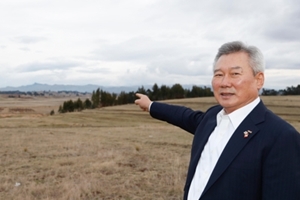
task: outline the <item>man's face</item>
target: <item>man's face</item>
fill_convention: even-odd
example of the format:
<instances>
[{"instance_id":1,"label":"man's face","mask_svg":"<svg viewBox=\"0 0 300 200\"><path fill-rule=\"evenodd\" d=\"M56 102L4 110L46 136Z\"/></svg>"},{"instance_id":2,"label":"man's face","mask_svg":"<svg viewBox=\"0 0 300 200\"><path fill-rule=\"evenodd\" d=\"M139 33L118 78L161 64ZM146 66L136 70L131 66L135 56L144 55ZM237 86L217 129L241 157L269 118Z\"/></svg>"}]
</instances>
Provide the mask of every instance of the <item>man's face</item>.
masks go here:
<instances>
[{"instance_id":1,"label":"man's face","mask_svg":"<svg viewBox=\"0 0 300 200\"><path fill-rule=\"evenodd\" d=\"M253 71L249 64L249 57L246 53L242 52L238 52L230 54L221 56L216 63L214 71L214 75L212 80L212 84L215 98L228 114L246 105L258 97L258 90L263 86L264 80L264 73L259 73L254 76Z\"/></svg>"}]
</instances>

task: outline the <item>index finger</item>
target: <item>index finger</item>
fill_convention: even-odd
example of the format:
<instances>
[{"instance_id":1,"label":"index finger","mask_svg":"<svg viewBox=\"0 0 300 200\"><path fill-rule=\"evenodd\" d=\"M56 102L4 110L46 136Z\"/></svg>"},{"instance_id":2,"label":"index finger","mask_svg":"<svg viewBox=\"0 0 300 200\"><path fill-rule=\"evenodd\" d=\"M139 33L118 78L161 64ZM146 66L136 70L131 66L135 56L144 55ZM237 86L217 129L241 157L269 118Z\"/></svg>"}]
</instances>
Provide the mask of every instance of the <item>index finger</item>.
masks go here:
<instances>
[{"instance_id":1,"label":"index finger","mask_svg":"<svg viewBox=\"0 0 300 200\"><path fill-rule=\"evenodd\" d=\"M140 98L144 95L140 93L136 93L136 95L139 99Z\"/></svg>"}]
</instances>

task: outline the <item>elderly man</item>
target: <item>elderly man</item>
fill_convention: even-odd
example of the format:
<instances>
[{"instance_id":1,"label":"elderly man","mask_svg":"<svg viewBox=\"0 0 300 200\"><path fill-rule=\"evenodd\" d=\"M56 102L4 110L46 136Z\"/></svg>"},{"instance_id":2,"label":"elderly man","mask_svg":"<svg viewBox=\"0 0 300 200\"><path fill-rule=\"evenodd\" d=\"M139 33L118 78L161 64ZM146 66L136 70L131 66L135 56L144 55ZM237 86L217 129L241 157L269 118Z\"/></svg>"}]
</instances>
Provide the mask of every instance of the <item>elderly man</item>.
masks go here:
<instances>
[{"instance_id":1,"label":"elderly man","mask_svg":"<svg viewBox=\"0 0 300 200\"><path fill-rule=\"evenodd\" d=\"M300 135L292 126L267 109L259 97L259 91L264 85L264 61L263 56L259 49L253 46L248 46L241 42L229 42L221 46L214 60L212 84L215 98L219 104L210 108L206 112L194 111L185 107L153 102L144 94L136 94L138 98L135 102L142 109L149 112L152 117L172 124L194 134L191 152L191 157L184 192L184 199L193 200L300 200Z\"/></svg>"}]
</instances>

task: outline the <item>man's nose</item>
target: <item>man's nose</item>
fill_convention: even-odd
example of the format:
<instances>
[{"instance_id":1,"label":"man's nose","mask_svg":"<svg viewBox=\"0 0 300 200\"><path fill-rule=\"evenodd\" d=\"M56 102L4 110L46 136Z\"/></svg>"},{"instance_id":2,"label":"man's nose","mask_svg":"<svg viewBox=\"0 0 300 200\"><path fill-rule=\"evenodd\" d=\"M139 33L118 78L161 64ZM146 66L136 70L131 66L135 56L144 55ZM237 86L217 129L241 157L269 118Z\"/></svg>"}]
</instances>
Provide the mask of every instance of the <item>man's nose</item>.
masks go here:
<instances>
[{"instance_id":1,"label":"man's nose","mask_svg":"<svg viewBox=\"0 0 300 200\"><path fill-rule=\"evenodd\" d=\"M221 87L231 87L231 79L228 75L224 75L226 76L223 76L221 83Z\"/></svg>"}]
</instances>

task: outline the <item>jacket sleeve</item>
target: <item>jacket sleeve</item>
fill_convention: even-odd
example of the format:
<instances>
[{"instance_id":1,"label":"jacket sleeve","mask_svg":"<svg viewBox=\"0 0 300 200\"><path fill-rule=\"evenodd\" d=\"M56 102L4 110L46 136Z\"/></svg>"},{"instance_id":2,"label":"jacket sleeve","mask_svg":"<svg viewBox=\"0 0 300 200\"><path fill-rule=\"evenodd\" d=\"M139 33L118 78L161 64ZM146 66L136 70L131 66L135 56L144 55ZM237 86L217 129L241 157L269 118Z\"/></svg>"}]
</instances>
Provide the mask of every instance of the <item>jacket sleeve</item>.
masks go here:
<instances>
[{"instance_id":1,"label":"jacket sleeve","mask_svg":"<svg viewBox=\"0 0 300 200\"><path fill-rule=\"evenodd\" d=\"M191 109L186 107L174 105L164 104L166 103L153 102L150 109L150 114L153 118L164 121L179 127L186 131L192 133L193 135L198 125L201 121L203 117L204 113L200 111L194 111Z\"/></svg>"},{"instance_id":2,"label":"jacket sleeve","mask_svg":"<svg viewBox=\"0 0 300 200\"><path fill-rule=\"evenodd\" d=\"M284 199L293 200L300 200L300 135L294 128L290 127L285 127L280 134L272 146L264 161L262 175L263 173L262 188L262 200L280 200Z\"/></svg>"}]
</instances>

